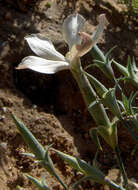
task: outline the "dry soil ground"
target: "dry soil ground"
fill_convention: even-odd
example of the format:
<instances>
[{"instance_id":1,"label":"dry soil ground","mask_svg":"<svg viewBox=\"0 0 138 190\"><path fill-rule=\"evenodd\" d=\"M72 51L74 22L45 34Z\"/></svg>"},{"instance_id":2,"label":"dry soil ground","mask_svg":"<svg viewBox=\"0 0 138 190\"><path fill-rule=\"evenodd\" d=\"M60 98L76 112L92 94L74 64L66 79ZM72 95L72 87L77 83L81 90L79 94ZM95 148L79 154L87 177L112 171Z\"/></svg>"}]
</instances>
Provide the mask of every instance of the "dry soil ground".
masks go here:
<instances>
[{"instance_id":1,"label":"dry soil ground","mask_svg":"<svg viewBox=\"0 0 138 190\"><path fill-rule=\"evenodd\" d=\"M28 34L41 32L46 36L51 38L57 49L64 54L67 50L67 46L62 39L61 28L64 18L71 13L77 11L85 17L87 21L85 30L92 33L97 23L96 18L101 13L105 13L110 23L108 27L105 31L103 37L99 43L100 48L105 52L114 45L118 45L113 54L117 61L121 61L125 65L128 54L137 58L138 53L137 31L135 18L128 23L122 13L125 7L117 4L115 0L107 1L78 0L75 7L72 1L51 1L49 8L46 0L42 0L35 5L33 4L29 5L29 1L25 5L25 1L19 1L15 3L11 3L11 1L0 1L0 50L1 54L0 59L0 142L1 146L0 151L0 190L15 190L18 184L25 189L32 190L38 189L25 178L25 173L28 173L39 178L42 176L43 169L32 160L20 154L25 151L29 151L23 140L17 130L11 118L11 111L24 122L37 138L44 146L54 143L54 147L69 154L81 157L87 161L92 162L96 151L95 145L89 136L88 131L90 127L95 125L86 110L78 88L70 72L68 71L61 72L54 75L44 75L30 71L18 71L14 69L20 62L23 57L32 54L24 40L24 36ZM119 142L124 162L129 178L138 179L138 152L133 156L130 155L135 143L126 130L120 126L118 131L119 137ZM98 155L98 165L107 175L108 171L113 179L117 178L118 172L115 156L111 149L103 143L104 151ZM52 158L58 172L67 184L71 184L79 178L80 174L77 173L63 162L52 152ZM84 182L82 189L97 190L106 188L92 182ZM62 189L62 187L47 173L47 182L52 189ZM94 69L93 74L104 82L105 85L110 86L110 83L99 70ZM90 54L83 58L84 64L92 63L92 58ZM126 90L128 94L135 89L130 86ZM7 147L3 150L1 143L6 143Z\"/></svg>"}]
</instances>

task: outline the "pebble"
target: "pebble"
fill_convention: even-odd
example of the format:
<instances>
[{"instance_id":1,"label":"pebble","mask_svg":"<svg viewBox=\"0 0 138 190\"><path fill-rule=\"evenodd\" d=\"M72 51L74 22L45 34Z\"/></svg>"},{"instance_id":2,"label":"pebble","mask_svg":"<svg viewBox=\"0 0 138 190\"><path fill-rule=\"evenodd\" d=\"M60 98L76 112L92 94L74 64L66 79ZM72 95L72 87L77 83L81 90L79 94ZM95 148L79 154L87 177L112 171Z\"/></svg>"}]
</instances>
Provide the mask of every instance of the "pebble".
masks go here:
<instances>
[{"instance_id":1,"label":"pebble","mask_svg":"<svg viewBox=\"0 0 138 190\"><path fill-rule=\"evenodd\" d=\"M32 107L34 109L38 108L37 107L37 105L33 104Z\"/></svg>"},{"instance_id":2,"label":"pebble","mask_svg":"<svg viewBox=\"0 0 138 190\"><path fill-rule=\"evenodd\" d=\"M6 107L2 107L2 111L4 115L7 111L7 108Z\"/></svg>"},{"instance_id":3,"label":"pebble","mask_svg":"<svg viewBox=\"0 0 138 190\"><path fill-rule=\"evenodd\" d=\"M4 152L7 148L7 143L6 142L2 142L1 144L0 142L0 148L4 150Z\"/></svg>"},{"instance_id":4,"label":"pebble","mask_svg":"<svg viewBox=\"0 0 138 190\"><path fill-rule=\"evenodd\" d=\"M10 167L9 166L8 171L12 171L12 167Z\"/></svg>"},{"instance_id":5,"label":"pebble","mask_svg":"<svg viewBox=\"0 0 138 190\"><path fill-rule=\"evenodd\" d=\"M0 118L0 121L4 121L5 120L5 116L3 114Z\"/></svg>"}]
</instances>

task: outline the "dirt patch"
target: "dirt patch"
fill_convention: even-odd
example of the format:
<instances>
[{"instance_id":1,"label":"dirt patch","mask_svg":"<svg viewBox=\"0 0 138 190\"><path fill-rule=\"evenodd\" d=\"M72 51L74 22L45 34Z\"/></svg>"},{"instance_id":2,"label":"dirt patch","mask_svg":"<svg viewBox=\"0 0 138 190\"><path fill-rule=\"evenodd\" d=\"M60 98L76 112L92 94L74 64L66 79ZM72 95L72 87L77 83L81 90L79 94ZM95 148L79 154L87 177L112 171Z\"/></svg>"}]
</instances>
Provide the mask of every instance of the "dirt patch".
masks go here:
<instances>
[{"instance_id":1,"label":"dirt patch","mask_svg":"<svg viewBox=\"0 0 138 190\"><path fill-rule=\"evenodd\" d=\"M64 18L68 15L76 10L84 16L87 20L85 30L91 34L97 23L96 18L101 13L106 13L108 19L110 23L101 40L99 46L105 52L114 45L118 46L113 54L117 61L121 61L123 65L126 64L126 59L128 54L137 58L137 53L138 49L136 27L135 22L132 22L128 28L122 13L122 7L117 4L113 5L107 1L102 1L98 5L93 1L85 1L78 0L74 11L74 2L60 1L56 2L52 1L49 9L46 5L48 1L44 0L35 5L35 7L24 5L23 11L18 5L16 6L0 3L1 8L0 15L0 22L1 26L0 35L0 49L1 53L0 62L0 143L6 143L6 150L0 152L1 156L0 163L0 185L2 190L15 190L18 184L28 190L38 189L30 183L25 176L25 172L40 178L44 170L32 160L20 154L25 151L29 151L17 130L11 118L11 111L24 122L33 133L42 145L46 146L54 142L54 147L66 153L81 157L87 161L92 162L96 151L96 147L90 137L88 132L90 127L95 126L95 124L90 117L85 107L77 85L70 72L66 70L55 75L44 75L30 71L16 71L15 68L18 65L22 58L28 55L32 55L31 51L24 40L24 36L30 33L36 33L40 32L52 39L54 44L59 51L65 55L68 49L64 41L62 40L61 27ZM126 130L120 126L119 129L119 143L121 148L123 160L130 178L138 179L138 160L136 155L130 156L133 147L135 143ZM117 168L116 159L114 154L109 147L102 142L104 148L104 152L100 153L98 157L98 166L107 174L109 170L113 177L117 172L111 169ZM52 158L59 174L64 180L67 185L71 184L79 178L80 174L77 173L58 158L58 156L52 153ZM52 189L62 189L62 187L47 173L47 182ZM100 185L90 182L85 182L82 188L89 189L104 189ZM97 77L104 82L105 85L110 86L110 82L96 69L91 72ZM92 59L90 53L83 58L83 65L91 63ZM133 90L130 86L128 94Z\"/></svg>"}]
</instances>

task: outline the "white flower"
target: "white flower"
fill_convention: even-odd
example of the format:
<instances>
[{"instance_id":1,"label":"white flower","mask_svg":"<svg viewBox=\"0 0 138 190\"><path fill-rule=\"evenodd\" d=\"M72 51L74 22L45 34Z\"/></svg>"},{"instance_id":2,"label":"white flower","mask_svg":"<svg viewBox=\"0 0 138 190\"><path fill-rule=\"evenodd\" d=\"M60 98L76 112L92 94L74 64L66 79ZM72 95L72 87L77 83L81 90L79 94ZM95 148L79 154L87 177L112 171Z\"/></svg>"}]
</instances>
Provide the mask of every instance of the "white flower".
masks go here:
<instances>
[{"instance_id":1,"label":"white flower","mask_svg":"<svg viewBox=\"0 0 138 190\"><path fill-rule=\"evenodd\" d=\"M95 32L92 37L84 32L80 32L85 22L85 20L81 15L77 14L73 14L73 15L68 16L65 20L63 24L63 37L69 46L69 54L68 58L65 57L57 51L56 50L51 41L47 38L42 37L40 34L34 34L26 36L25 39L29 45L31 49L37 56L31 56L25 57L16 69L25 69L29 68L30 69L41 73L52 74L62 70L69 69L70 69L74 58L76 57L80 57L87 53L97 42L101 36L103 32L105 24L106 24L106 19L104 14L100 15L99 19L99 23Z\"/></svg>"}]
</instances>

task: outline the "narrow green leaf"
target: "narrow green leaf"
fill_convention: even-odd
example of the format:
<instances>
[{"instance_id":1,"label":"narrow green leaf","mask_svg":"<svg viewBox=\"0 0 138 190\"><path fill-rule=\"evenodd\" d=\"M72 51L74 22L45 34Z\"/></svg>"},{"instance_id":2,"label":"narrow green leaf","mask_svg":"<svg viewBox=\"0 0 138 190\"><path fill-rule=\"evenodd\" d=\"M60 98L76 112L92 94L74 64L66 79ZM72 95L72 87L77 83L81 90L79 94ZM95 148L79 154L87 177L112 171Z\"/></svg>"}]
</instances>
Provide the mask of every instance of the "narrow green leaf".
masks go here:
<instances>
[{"instance_id":1,"label":"narrow green leaf","mask_svg":"<svg viewBox=\"0 0 138 190\"><path fill-rule=\"evenodd\" d=\"M52 161L49 155L49 150L52 146L54 144L50 144L52 145L47 146L44 157L45 158L41 161L42 165L46 168L46 170L50 171L48 172L55 176L57 175Z\"/></svg>"},{"instance_id":2,"label":"narrow green leaf","mask_svg":"<svg viewBox=\"0 0 138 190\"><path fill-rule=\"evenodd\" d=\"M98 65L96 64L92 63L94 64L90 64L83 69L86 70L92 67L94 67Z\"/></svg>"},{"instance_id":3,"label":"narrow green leaf","mask_svg":"<svg viewBox=\"0 0 138 190\"><path fill-rule=\"evenodd\" d=\"M123 92L122 95L122 99L125 110L128 115L129 113L129 102L127 98L124 94Z\"/></svg>"},{"instance_id":4,"label":"narrow green leaf","mask_svg":"<svg viewBox=\"0 0 138 190\"><path fill-rule=\"evenodd\" d=\"M106 60L107 63L109 60L109 59L111 52L118 46L114 46L105 54Z\"/></svg>"},{"instance_id":5,"label":"narrow green leaf","mask_svg":"<svg viewBox=\"0 0 138 190\"><path fill-rule=\"evenodd\" d=\"M127 66L128 74L129 74L128 81L132 83L134 86L138 88L138 68L136 66L134 58L133 59L131 64L131 59L129 55L128 60Z\"/></svg>"},{"instance_id":6,"label":"narrow green leaf","mask_svg":"<svg viewBox=\"0 0 138 190\"><path fill-rule=\"evenodd\" d=\"M28 179L32 181L40 190L50 190L50 189L45 182L45 186L43 183L42 185L42 182L31 176L27 174L28 175L26 175Z\"/></svg>"},{"instance_id":7,"label":"narrow green leaf","mask_svg":"<svg viewBox=\"0 0 138 190\"><path fill-rule=\"evenodd\" d=\"M104 62L97 60L93 61L95 62L97 67L103 72L105 76L111 80L111 81L115 83L116 82L115 77L111 64L112 60L110 61L109 59L108 62Z\"/></svg>"},{"instance_id":8,"label":"narrow green leaf","mask_svg":"<svg viewBox=\"0 0 138 190\"><path fill-rule=\"evenodd\" d=\"M115 76L113 70L111 66L111 62L113 62L109 60L109 55L114 48L114 47L109 50L109 52L107 52L106 56L105 56L97 45L95 45L92 49L91 51L92 55L96 61L97 65L99 68L105 75L107 77L112 81L115 82Z\"/></svg>"},{"instance_id":9,"label":"narrow green leaf","mask_svg":"<svg viewBox=\"0 0 138 190\"><path fill-rule=\"evenodd\" d=\"M43 173L41 182L44 187L47 186L46 181L46 173Z\"/></svg>"},{"instance_id":10,"label":"narrow green leaf","mask_svg":"<svg viewBox=\"0 0 138 190\"><path fill-rule=\"evenodd\" d=\"M135 102L135 100L138 94L138 92L137 90L134 94L133 93L131 97L131 94L129 99L131 106L132 104L132 107Z\"/></svg>"},{"instance_id":11,"label":"narrow green leaf","mask_svg":"<svg viewBox=\"0 0 138 190\"><path fill-rule=\"evenodd\" d=\"M86 72L85 73L88 78L88 79L92 85L94 85L95 88L97 92L100 96L100 97L104 96L102 95L108 91L105 86L94 77Z\"/></svg>"},{"instance_id":12,"label":"narrow green leaf","mask_svg":"<svg viewBox=\"0 0 138 190\"><path fill-rule=\"evenodd\" d=\"M135 71L138 71L138 69L136 65L135 58L133 56L132 61L132 63Z\"/></svg>"},{"instance_id":13,"label":"narrow green leaf","mask_svg":"<svg viewBox=\"0 0 138 190\"><path fill-rule=\"evenodd\" d=\"M93 129L90 129L90 135L94 141L98 148L99 149L102 151L102 147L100 143L97 131L99 129L95 128L91 128Z\"/></svg>"},{"instance_id":14,"label":"narrow green leaf","mask_svg":"<svg viewBox=\"0 0 138 190\"><path fill-rule=\"evenodd\" d=\"M84 171L86 176L92 176L93 180L101 184L105 184L104 177L105 179L105 175L97 168L90 165L86 162L85 161L78 158L77 159L78 163L80 168Z\"/></svg>"},{"instance_id":15,"label":"narrow green leaf","mask_svg":"<svg viewBox=\"0 0 138 190\"><path fill-rule=\"evenodd\" d=\"M74 157L64 153L55 149L53 149L57 154L71 166L78 171L82 172L81 168L79 166L77 159Z\"/></svg>"},{"instance_id":16,"label":"narrow green leaf","mask_svg":"<svg viewBox=\"0 0 138 190\"><path fill-rule=\"evenodd\" d=\"M94 59L93 62L96 63L97 66L100 66L98 65L102 66L106 63L104 62L103 61Z\"/></svg>"},{"instance_id":17,"label":"narrow green leaf","mask_svg":"<svg viewBox=\"0 0 138 190\"><path fill-rule=\"evenodd\" d=\"M25 153L21 153L22 155L27 156L31 158L35 158L35 155L32 153L27 153L23 152Z\"/></svg>"},{"instance_id":18,"label":"narrow green leaf","mask_svg":"<svg viewBox=\"0 0 138 190\"><path fill-rule=\"evenodd\" d=\"M43 159L44 155L45 152L43 147L42 146L33 135L25 125L13 114L12 113L12 117L17 127L24 139L26 143L34 154L35 154L36 159L41 160Z\"/></svg>"},{"instance_id":19,"label":"narrow green leaf","mask_svg":"<svg viewBox=\"0 0 138 190\"><path fill-rule=\"evenodd\" d=\"M85 171L86 171L86 178L83 178L84 181L86 179L87 180L91 178L96 182L100 183L101 184L107 185L115 189L122 190L126 190L122 188L116 184L104 175L97 167L93 167L86 163L85 161L78 159L78 162L81 168ZM88 179L87 177L88 175Z\"/></svg>"},{"instance_id":20,"label":"narrow green leaf","mask_svg":"<svg viewBox=\"0 0 138 190\"><path fill-rule=\"evenodd\" d=\"M133 91L130 95L128 102L129 110L129 114L132 115L134 114L132 106L133 102L135 97Z\"/></svg>"},{"instance_id":21,"label":"narrow green leaf","mask_svg":"<svg viewBox=\"0 0 138 190\"><path fill-rule=\"evenodd\" d=\"M128 180L127 173L126 173L124 165L121 157L121 153L118 145L116 146L114 152L115 150L116 155L120 170L122 174L122 180L123 178L122 182L122 186L127 189L130 190L126 187L128 187Z\"/></svg>"},{"instance_id":22,"label":"narrow green leaf","mask_svg":"<svg viewBox=\"0 0 138 190\"><path fill-rule=\"evenodd\" d=\"M107 115L104 107L101 103L101 100L96 100L92 102L88 107L88 111L94 115L92 115L94 119L95 120L97 125L100 126L98 125L103 125L109 127L110 127L110 121Z\"/></svg>"},{"instance_id":23,"label":"narrow green leaf","mask_svg":"<svg viewBox=\"0 0 138 190\"><path fill-rule=\"evenodd\" d=\"M95 101L94 101L88 106L88 110L90 110L94 108L94 106L98 105L99 103L99 101L97 100Z\"/></svg>"},{"instance_id":24,"label":"narrow green leaf","mask_svg":"<svg viewBox=\"0 0 138 190\"><path fill-rule=\"evenodd\" d=\"M112 181L109 179L105 177L105 181L106 185L107 185L114 189L121 190L127 190L123 188L116 184ZM73 189L77 190L78 187L83 181L88 180L93 180L93 177L91 176L85 176L79 180L75 183L73 185Z\"/></svg>"},{"instance_id":25,"label":"narrow green leaf","mask_svg":"<svg viewBox=\"0 0 138 190\"><path fill-rule=\"evenodd\" d=\"M122 74L126 77L129 77L129 74L127 68L122 65L118 63L114 60L111 62L114 63Z\"/></svg>"},{"instance_id":26,"label":"narrow green leaf","mask_svg":"<svg viewBox=\"0 0 138 190\"><path fill-rule=\"evenodd\" d=\"M41 190L43 190L43 188L41 183L42 182L38 180L30 175L26 174L27 178L31 181Z\"/></svg>"},{"instance_id":27,"label":"narrow green leaf","mask_svg":"<svg viewBox=\"0 0 138 190\"><path fill-rule=\"evenodd\" d=\"M126 111L125 107L122 101L118 100L117 99L118 104L119 104L123 111ZM123 113L123 112L122 111L122 113Z\"/></svg>"},{"instance_id":28,"label":"narrow green leaf","mask_svg":"<svg viewBox=\"0 0 138 190\"><path fill-rule=\"evenodd\" d=\"M117 144L118 144L117 139L117 130L116 123L114 123L110 126L110 128L105 127L107 126L99 126L98 129L99 134L100 134L108 145L114 150Z\"/></svg>"},{"instance_id":29,"label":"narrow green leaf","mask_svg":"<svg viewBox=\"0 0 138 190\"><path fill-rule=\"evenodd\" d=\"M127 63L127 67L129 71L129 68L128 68L131 64L131 58L128 54Z\"/></svg>"},{"instance_id":30,"label":"narrow green leaf","mask_svg":"<svg viewBox=\"0 0 138 190\"><path fill-rule=\"evenodd\" d=\"M52 160L49 155L49 150L52 146L54 144L50 144L52 145L49 145L46 149L45 153L44 158L41 163L48 172L57 178L57 180L61 183L65 190L68 190L68 188L61 179L59 175L57 173Z\"/></svg>"},{"instance_id":31,"label":"narrow green leaf","mask_svg":"<svg viewBox=\"0 0 138 190\"><path fill-rule=\"evenodd\" d=\"M94 59L99 60L105 62L106 60L106 59L103 53L97 45L93 46L93 47L91 51L92 55L94 58Z\"/></svg>"},{"instance_id":32,"label":"narrow green leaf","mask_svg":"<svg viewBox=\"0 0 138 190\"><path fill-rule=\"evenodd\" d=\"M113 114L119 118L121 117L121 112L118 104L116 99L115 90L117 89L113 88L111 89L109 89L108 92L103 95L103 97L102 101L104 105L108 107Z\"/></svg>"},{"instance_id":33,"label":"narrow green leaf","mask_svg":"<svg viewBox=\"0 0 138 190\"><path fill-rule=\"evenodd\" d=\"M131 80L135 78L135 73L133 67L133 66L130 62L127 66L128 69L129 77Z\"/></svg>"},{"instance_id":34,"label":"narrow green leaf","mask_svg":"<svg viewBox=\"0 0 138 190\"><path fill-rule=\"evenodd\" d=\"M97 159L99 151L98 148L97 150L94 157L92 165L94 167L98 167L97 164Z\"/></svg>"}]
</instances>

